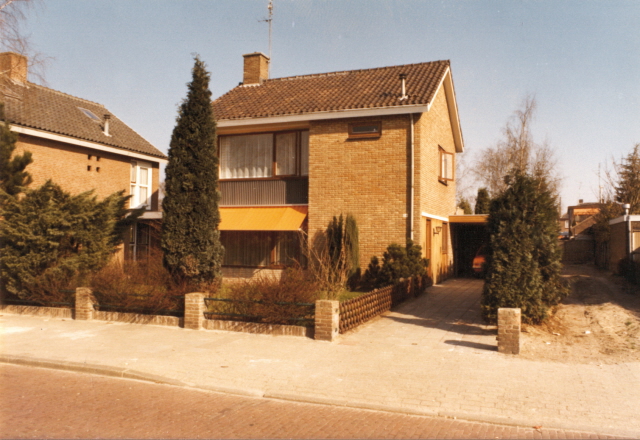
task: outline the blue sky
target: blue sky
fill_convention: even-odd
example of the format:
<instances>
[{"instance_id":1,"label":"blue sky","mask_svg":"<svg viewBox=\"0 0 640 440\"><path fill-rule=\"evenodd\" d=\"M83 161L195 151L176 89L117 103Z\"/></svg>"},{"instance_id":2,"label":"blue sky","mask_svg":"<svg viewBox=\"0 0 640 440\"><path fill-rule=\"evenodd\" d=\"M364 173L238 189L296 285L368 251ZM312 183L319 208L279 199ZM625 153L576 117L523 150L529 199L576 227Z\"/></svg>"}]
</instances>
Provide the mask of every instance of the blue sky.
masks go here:
<instances>
[{"instance_id":1,"label":"blue sky","mask_svg":"<svg viewBox=\"0 0 640 440\"><path fill-rule=\"evenodd\" d=\"M563 205L596 200L598 188L597 167L629 153L640 137L640 1L492 1L274 0L272 77L376 67L447 59L451 62L466 150L464 160L470 164L482 159L482 150L500 140L502 127L527 94L535 94L539 106L532 133L537 141L547 140L554 149L564 180L561 193ZM267 0L112 0L108 1L46 0L28 15L26 27L37 50L52 58L45 73L48 87L103 104L162 151L167 151L180 101L184 98L195 52L199 54L212 74L211 91L216 98L242 81L242 54L268 50L267 24L258 21L267 17Z\"/></svg>"}]
</instances>

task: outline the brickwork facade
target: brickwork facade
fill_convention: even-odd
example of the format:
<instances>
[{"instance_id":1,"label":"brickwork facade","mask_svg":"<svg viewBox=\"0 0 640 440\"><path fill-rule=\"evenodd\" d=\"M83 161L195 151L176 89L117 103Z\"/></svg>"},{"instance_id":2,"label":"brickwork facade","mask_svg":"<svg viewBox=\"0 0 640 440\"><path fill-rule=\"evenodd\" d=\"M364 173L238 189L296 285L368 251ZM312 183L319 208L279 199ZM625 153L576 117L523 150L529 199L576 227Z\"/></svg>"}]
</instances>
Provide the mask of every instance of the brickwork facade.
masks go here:
<instances>
[{"instance_id":1,"label":"brickwork facade","mask_svg":"<svg viewBox=\"0 0 640 440\"><path fill-rule=\"evenodd\" d=\"M32 188L38 187L50 179L61 186L65 190L75 194L93 189L96 196L101 199L115 192L123 190L129 195L130 187L131 159L126 156L31 136L20 135L16 149L16 154L20 154L25 151L30 151L33 156L33 162L27 168L33 179ZM152 167L152 203L151 210L159 211L158 194L160 172L158 163L150 163Z\"/></svg>"},{"instance_id":2,"label":"brickwork facade","mask_svg":"<svg viewBox=\"0 0 640 440\"><path fill-rule=\"evenodd\" d=\"M372 256L381 256L390 243L405 244L408 226L408 147L410 124L408 114L364 119L340 119L311 122L309 141L309 235L312 241L314 236L324 230L333 216L350 213L355 216L359 231L361 267L366 268ZM357 121L381 122L382 129L380 138L348 139L348 124Z\"/></svg>"}]
</instances>

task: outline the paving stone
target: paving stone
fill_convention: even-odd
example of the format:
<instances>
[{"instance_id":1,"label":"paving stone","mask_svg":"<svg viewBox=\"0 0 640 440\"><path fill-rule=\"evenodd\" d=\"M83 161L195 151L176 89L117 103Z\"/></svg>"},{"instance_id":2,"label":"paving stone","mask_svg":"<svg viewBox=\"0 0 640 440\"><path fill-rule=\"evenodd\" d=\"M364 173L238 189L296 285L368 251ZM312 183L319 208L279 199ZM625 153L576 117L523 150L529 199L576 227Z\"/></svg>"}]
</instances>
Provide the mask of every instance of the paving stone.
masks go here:
<instances>
[{"instance_id":1,"label":"paving stone","mask_svg":"<svg viewBox=\"0 0 640 440\"><path fill-rule=\"evenodd\" d=\"M275 394L299 395L301 399L349 402L362 405L388 405L401 412L460 414L469 419L578 430L640 437L640 364L597 365L531 361L497 353L495 327L485 326L480 317L479 303L482 281L458 278L430 288L426 294L410 301L330 343L300 337L259 335L216 331L188 331L179 328L11 315L0 316L2 347L0 358L43 359L52 362L84 364L96 368L128 370L137 377L164 378L193 386L254 395Z\"/></svg>"}]
</instances>

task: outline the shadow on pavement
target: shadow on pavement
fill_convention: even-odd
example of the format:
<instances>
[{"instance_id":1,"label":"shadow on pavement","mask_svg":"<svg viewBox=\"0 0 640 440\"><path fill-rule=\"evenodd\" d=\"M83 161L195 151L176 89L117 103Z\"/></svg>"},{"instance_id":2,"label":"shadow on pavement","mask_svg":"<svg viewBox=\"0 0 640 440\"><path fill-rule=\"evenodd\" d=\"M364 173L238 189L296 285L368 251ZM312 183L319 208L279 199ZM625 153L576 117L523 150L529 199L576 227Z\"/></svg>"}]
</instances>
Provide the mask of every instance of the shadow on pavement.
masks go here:
<instances>
[{"instance_id":1,"label":"shadow on pavement","mask_svg":"<svg viewBox=\"0 0 640 440\"><path fill-rule=\"evenodd\" d=\"M487 350L492 351L497 351L497 345L492 345L467 341L450 340L446 340L445 343L451 345L462 346L471 348Z\"/></svg>"}]
</instances>

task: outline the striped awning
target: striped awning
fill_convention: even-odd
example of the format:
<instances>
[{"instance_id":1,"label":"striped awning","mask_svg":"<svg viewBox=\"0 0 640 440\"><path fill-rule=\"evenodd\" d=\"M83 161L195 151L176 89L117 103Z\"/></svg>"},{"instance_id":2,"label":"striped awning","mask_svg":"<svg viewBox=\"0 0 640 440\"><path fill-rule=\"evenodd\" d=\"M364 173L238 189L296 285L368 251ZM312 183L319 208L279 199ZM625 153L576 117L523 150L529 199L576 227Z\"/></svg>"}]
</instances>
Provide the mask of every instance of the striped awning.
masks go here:
<instances>
[{"instance_id":1,"label":"striped awning","mask_svg":"<svg viewBox=\"0 0 640 440\"><path fill-rule=\"evenodd\" d=\"M228 207L220 208L221 221L219 225L219 230L225 231L296 231L300 229L307 216L308 206L288 206L286 207Z\"/></svg>"}]
</instances>

